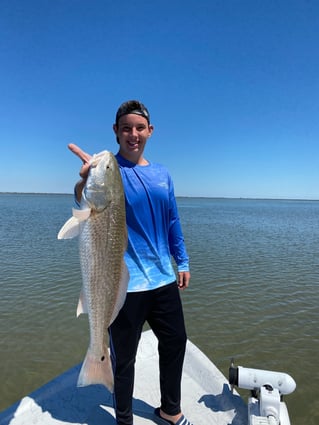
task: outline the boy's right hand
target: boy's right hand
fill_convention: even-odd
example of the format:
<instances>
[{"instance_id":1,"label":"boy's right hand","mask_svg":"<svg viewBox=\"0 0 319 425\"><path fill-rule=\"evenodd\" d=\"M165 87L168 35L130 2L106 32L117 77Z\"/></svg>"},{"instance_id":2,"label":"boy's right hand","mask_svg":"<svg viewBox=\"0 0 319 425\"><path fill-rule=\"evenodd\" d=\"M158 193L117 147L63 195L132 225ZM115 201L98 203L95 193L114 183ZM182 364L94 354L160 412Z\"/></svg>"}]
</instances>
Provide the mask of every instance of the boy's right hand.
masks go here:
<instances>
[{"instance_id":1,"label":"boy's right hand","mask_svg":"<svg viewBox=\"0 0 319 425\"><path fill-rule=\"evenodd\" d=\"M71 152L72 152L77 156L80 158L83 163L79 173L83 180L86 180L87 178L90 166L90 161L92 156L85 152L80 148L76 145L72 143L71 142L68 146Z\"/></svg>"},{"instance_id":2,"label":"boy's right hand","mask_svg":"<svg viewBox=\"0 0 319 425\"><path fill-rule=\"evenodd\" d=\"M68 147L71 151L72 152L82 160L83 164L81 168L79 173L82 179L82 180L77 183L76 182L75 188L76 198L79 203L81 200L82 195L82 191L86 183L90 167L90 165L91 155L85 152L76 145L72 143L71 142L68 146Z\"/></svg>"}]
</instances>

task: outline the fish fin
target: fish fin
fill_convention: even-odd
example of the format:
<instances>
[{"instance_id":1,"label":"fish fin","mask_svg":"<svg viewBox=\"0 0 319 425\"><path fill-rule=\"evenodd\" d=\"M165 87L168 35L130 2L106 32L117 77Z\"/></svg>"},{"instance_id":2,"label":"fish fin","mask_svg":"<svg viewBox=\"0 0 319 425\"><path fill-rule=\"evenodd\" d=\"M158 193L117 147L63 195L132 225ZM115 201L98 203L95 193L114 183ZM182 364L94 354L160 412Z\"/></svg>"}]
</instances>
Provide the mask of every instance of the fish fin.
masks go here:
<instances>
[{"instance_id":1,"label":"fish fin","mask_svg":"<svg viewBox=\"0 0 319 425\"><path fill-rule=\"evenodd\" d=\"M127 290L129 279L129 272L125 262L123 258L122 262L121 273L121 277L119 286L119 290L115 304L110 323L111 324L113 323L124 303L126 298Z\"/></svg>"},{"instance_id":2,"label":"fish fin","mask_svg":"<svg viewBox=\"0 0 319 425\"><path fill-rule=\"evenodd\" d=\"M91 209L90 208L86 208L78 209L72 208L72 213L73 217L77 218L79 222L87 220L90 216L91 212Z\"/></svg>"},{"instance_id":3,"label":"fish fin","mask_svg":"<svg viewBox=\"0 0 319 425\"><path fill-rule=\"evenodd\" d=\"M78 317L82 314L87 314L88 312L87 304L85 294L82 287L80 294L80 295L77 308L76 316Z\"/></svg>"},{"instance_id":4,"label":"fish fin","mask_svg":"<svg viewBox=\"0 0 319 425\"><path fill-rule=\"evenodd\" d=\"M57 237L59 239L71 239L78 236L80 232L80 224L81 222L86 220L90 215L91 211L92 210L88 208L82 209L74 209L73 207L72 212L73 214L71 218L67 220L60 230Z\"/></svg>"},{"instance_id":5,"label":"fish fin","mask_svg":"<svg viewBox=\"0 0 319 425\"><path fill-rule=\"evenodd\" d=\"M99 359L91 352L90 347L84 360L78 379L77 384L78 387L82 387L95 384L101 384L105 386L110 392L113 392L114 385L114 381L113 374L110 357L108 349L106 345L104 345L101 355Z\"/></svg>"},{"instance_id":6,"label":"fish fin","mask_svg":"<svg viewBox=\"0 0 319 425\"><path fill-rule=\"evenodd\" d=\"M80 228L78 219L74 217L69 218L60 230L57 236L58 239L71 239L79 235L80 231Z\"/></svg>"}]
</instances>

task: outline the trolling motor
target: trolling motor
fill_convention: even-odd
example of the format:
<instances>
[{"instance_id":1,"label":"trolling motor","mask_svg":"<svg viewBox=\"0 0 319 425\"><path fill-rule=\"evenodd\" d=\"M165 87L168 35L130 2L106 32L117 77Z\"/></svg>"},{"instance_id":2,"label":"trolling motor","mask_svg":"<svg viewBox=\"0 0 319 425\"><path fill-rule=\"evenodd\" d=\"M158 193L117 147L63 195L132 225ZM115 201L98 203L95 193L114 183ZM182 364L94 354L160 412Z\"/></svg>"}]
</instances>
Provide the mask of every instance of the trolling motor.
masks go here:
<instances>
[{"instance_id":1,"label":"trolling motor","mask_svg":"<svg viewBox=\"0 0 319 425\"><path fill-rule=\"evenodd\" d=\"M251 396L248 400L248 415L249 425L290 425L290 421L286 405L283 400L283 396L291 393L296 389L296 384L293 378L289 375L285 373L257 369L247 368L240 366L235 366L232 358L229 370L229 382L233 391L234 385L239 388L251 390Z\"/></svg>"}]
</instances>

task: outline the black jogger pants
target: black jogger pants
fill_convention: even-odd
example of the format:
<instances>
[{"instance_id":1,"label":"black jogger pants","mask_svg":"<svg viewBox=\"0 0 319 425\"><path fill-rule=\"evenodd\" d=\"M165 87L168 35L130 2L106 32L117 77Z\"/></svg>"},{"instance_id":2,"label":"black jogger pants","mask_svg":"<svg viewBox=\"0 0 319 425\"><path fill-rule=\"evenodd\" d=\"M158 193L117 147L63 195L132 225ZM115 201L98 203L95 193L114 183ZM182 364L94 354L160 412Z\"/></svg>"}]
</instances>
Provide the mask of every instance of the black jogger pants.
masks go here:
<instances>
[{"instance_id":1,"label":"black jogger pants","mask_svg":"<svg viewBox=\"0 0 319 425\"><path fill-rule=\"evenodd\" d=\"M134 384L134 368L137 349L144 323L148 322L158 340L160 380L161 402L161 407L167 414L176 415L181 411L180 403L181 395L181 378L187 337L186 333L183 313L179 290L176 282L150 291L128 293L125 303L118 316L109 328L111 356L114 373L114 404L118 425L133 425L132 406L132 400ZM144 382L146 388L148 383Z\"/></svg>"}]
</instances>

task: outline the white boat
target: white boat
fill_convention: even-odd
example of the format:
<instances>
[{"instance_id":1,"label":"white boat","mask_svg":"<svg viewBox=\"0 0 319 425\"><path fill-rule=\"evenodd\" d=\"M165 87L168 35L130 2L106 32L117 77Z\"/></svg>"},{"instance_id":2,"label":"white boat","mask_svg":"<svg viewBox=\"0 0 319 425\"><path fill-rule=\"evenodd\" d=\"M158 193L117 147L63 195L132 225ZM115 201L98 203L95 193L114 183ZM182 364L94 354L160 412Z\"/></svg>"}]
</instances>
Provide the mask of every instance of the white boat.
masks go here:
<instances>
[{"instance_id":1,"label":"white boat","mask_svg":"<svg viewBox=\"0 0 319 425\"><path fill-rule=\"evenodd\" d=\"M285 404L282 399L282 394L288 394L294 390L296 385L294 381L289 375L276 372L245 368L231 364L229 379L232 385L211 361L191 342L187 341L182 383L182 407L184 415L195 425L290 425L289 415ZM112 395L104 386L96 385L80 388L76 386L81 363L64 373L10 407L0 414L0 425L116 425L112 403ZM160 397L158 381L158 363L157 340L151 330L142 333L136 364L136 374L133 405L134 425L149 425L157 423L153 411L159 404ZM235 390L233 385L253 391L247 405Z\"/></svg>"},{"instance_id":2,"label":"white boat","mask_svg":"<svg viewBox=\"0 0 319 425\"><path fill-rule=\"evenodd\" d=\"M112 395L104 386L94 385L78 389L76 385L81 364L77 365L0 413L0 425L67 425L115 425L114 413L112 405ZM184 415L195 425L247 425L247 407L244 401L236 392L232 393L227 379L207 357L192 343L188 340L186 352L182 384L182 407ZM151 331L147 331L142 334L137 357L135 386L133 403L134 419L134 425L146 425L157 424L153 413L155 408L159 406L159 400L157 340Z\"/></svg>"}]
</instances>

